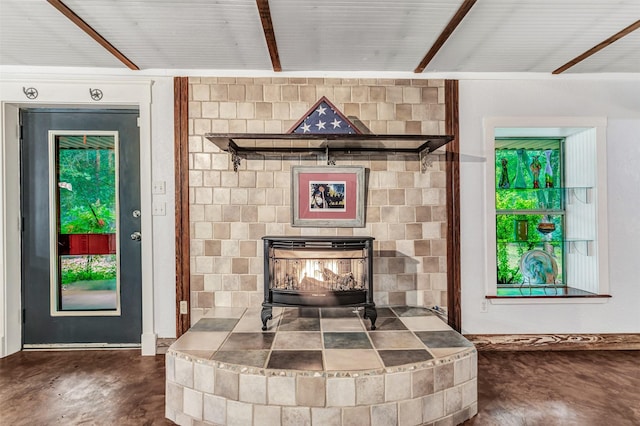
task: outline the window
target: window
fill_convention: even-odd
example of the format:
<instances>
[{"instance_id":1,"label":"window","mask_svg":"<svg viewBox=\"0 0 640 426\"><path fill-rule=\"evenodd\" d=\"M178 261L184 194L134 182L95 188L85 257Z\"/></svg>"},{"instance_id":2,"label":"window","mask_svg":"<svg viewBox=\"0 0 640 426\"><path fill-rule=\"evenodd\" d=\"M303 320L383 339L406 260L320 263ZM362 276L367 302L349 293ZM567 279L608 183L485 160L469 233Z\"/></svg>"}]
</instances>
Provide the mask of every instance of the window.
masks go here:
<instances>
[{"instance_id":1,"label":"window","mask_svg":"<svg viewBox=\"0 0 640 426\"><path fill-rule=\"evenodd\" d=\"M497 296L564 294L568 290L564 279L565 237L565 221L562 155L563 139L498 138L495 142L495 182L497 285Z\"/></svg>"},{"instance_id":2,"label":"window","mask_svg":"<svg viewBox=\"0 0 640 426\"><path fill-rule=\"evenodd\" d=\"M486 148L492 153L486 188L491 199L487 200L487 260L489 265L486 298L508 300L608 296L608 274L606 228L606 120L590 119L599 123L593 127L578 126L588 119L551 119L552 127L519 126L507 127L521 119L506 118L486 120ZM567 120L566 127L555 124ZM523 123L532 122L536 119L522 119Z\"/></svg>"}]
</instances>

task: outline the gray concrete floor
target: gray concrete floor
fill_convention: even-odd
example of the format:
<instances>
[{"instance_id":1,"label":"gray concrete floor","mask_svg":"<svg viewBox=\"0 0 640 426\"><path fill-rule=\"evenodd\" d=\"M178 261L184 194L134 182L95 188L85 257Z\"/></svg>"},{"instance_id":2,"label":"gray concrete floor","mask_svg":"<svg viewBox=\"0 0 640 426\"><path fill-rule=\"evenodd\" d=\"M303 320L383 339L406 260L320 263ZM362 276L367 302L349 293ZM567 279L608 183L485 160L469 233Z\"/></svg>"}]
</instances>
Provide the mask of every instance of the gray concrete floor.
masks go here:
<instances>
[{"instance_id":1,"label":"gray concrete floor","mask_svg":"<svg viewBox=\"0 0 640 426\"><path fill-rule=\"evenodd\" d=\"M468 426L594 425L640 426L640 351L538 352L480 352L478 366L478 415L464 424ZM138 350L22 352L0 359L0 425L171 425L164 417L164 356L141 357Z\"/></svg>"}]
</instances>

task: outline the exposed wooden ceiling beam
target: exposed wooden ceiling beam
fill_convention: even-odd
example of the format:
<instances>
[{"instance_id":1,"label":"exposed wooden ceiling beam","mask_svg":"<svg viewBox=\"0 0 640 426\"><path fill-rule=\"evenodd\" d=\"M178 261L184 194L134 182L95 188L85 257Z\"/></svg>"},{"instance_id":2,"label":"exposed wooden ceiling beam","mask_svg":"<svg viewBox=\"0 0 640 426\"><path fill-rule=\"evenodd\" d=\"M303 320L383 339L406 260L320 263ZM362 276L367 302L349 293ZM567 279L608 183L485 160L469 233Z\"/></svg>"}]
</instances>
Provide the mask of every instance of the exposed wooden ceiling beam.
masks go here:
<instances>
[{"instance_id":1,"label":"exposed wooden ceiling beam","mask_svg":"<svg viewBox=\"0 0 640 426\"><path fill-rule=\"evenodd\" d=\"M89 25L60 0L47 0L49 3L75 24L103 47L129 68L133 70L139 70L139 67L131 61Z\"/></svg>"},{"instance_id":2,"label":"exposed wooden ceiling beam","mask_svg":"<svg viewBox=\"0 0 640 426\"><path fill-rule=\"evenodd\" d=\"M552 74L559 74L563 72L601 50L634 31L640 28L640 20L639 20L625 28L592 48L563 65L552 72Z\"/></svg>"},{"instance_id":3,"label":"exposed wooden ceiling beam","mask_svg":"<svg viewBox=\"0 0 640 426\"><path fill-rule=\"evenodd\" d=\"M273 70L277 72L282 71L277 45L273 28L270 11L268 0L256 0L257 5L259 12L263 29L272 64Z\"/></svg>"},{"instance_id":4,"label":"exposed wooden ceiling beam","mask_svg":"<svg viewBox=\"0 0 640 426\"><path fill-rule=\"evenodd\" d=\"M427 66L435 56L462 21L466 15L471 9L473 7L477 0L465 0L454 15L420 63L413 72L418 73L422 73Z\"/></svg>"}]
</instances>

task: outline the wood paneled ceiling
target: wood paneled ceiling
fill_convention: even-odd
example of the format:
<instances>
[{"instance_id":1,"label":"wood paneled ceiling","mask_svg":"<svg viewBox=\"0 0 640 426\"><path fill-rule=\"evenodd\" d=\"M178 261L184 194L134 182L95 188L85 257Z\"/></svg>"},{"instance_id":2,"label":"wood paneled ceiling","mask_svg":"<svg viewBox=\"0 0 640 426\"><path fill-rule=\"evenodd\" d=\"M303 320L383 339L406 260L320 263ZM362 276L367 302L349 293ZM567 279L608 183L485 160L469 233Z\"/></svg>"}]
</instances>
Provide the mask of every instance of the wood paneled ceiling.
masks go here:
<instances>
[{"instance_id":1,"label":"wood paneled ceiling","mask_svg":"<svg viewBox=\"0 0 640 426\"><path fill-rule=\"evenodd\" d=\"M413 0L185 0L180 2L165 0L0 0L0 70L24 67L68 67L143 70L174 74L200 70L278 72L462 73L466 72L553 73L571 74L596 73L640 73L640 0Z\"/></svg>"}]
</instances>

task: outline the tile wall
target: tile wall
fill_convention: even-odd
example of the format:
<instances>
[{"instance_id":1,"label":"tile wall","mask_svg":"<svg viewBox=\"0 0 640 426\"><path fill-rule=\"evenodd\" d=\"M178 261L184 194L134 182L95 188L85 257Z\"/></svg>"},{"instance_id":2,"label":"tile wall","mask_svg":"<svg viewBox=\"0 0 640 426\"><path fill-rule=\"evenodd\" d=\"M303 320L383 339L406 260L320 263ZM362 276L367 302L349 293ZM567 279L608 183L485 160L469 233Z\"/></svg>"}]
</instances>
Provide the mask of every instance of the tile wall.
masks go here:
<instances>
[{"instance_id":1,"label":"tile wall","mask_svg":"<svg viewBox=\"0 0 640 426\"><path fill-rule=\"evenodd\" d=\"M446 242L445 163L442 149L431 155L427 171L422 173L418 158L399 155L366 155L337 157L337 165L360 165L369 169L365 228L300 228L291 226L290 171L292 165L326 165L326 156L253 157L242 161L238 172L234 172L229 156L203 137L206 132L227 133L285 133L324 95L350 120L376 134L445 134L444 80L325 79L318 78L189 78L189 178L191 250L191 302L192 324L208 309L215 306L258 307L263 299L263 277L262 236L269 235L365 235L375 237L375 303L382 305L446 306Z\"/></svg>"}]
</instances>

